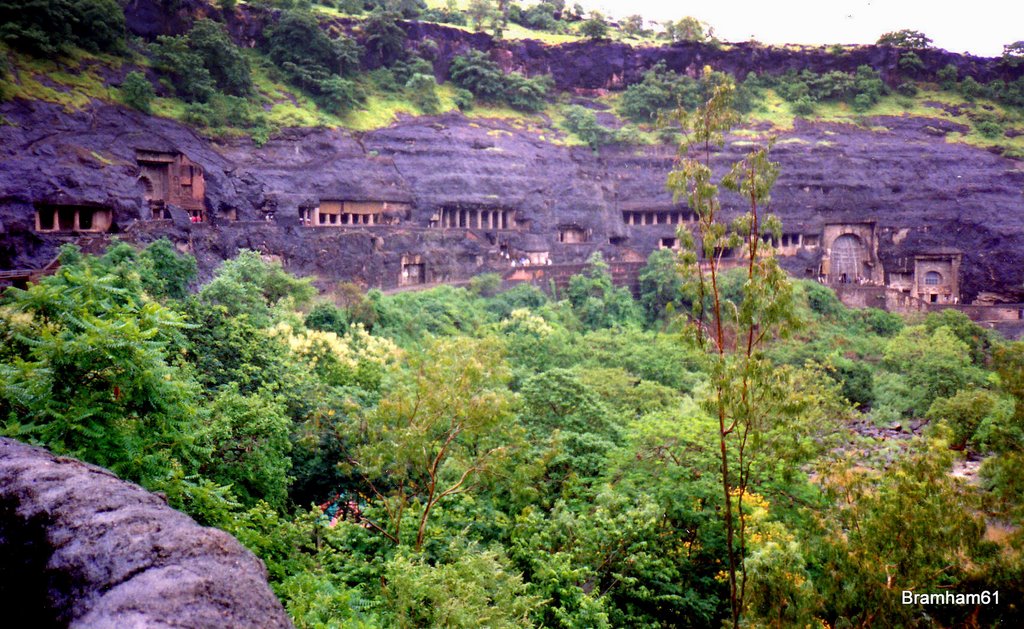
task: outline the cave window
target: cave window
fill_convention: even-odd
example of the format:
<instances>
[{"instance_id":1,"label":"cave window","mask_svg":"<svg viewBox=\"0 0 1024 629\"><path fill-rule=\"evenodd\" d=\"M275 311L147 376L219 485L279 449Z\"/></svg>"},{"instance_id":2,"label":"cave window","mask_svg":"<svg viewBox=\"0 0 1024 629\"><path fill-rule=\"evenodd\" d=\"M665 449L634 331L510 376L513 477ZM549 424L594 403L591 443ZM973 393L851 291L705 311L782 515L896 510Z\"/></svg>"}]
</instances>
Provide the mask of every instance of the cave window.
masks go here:
<instances>
[{"instance_id":1,"label":"cave window","mask_svg":"<svg viewBox=\"0 0 1024 629\"><path fill-rule=\"evenodd\" d=\"M941 274L935 271L930 271L925 274L925 285L930 286L939 286L942 282L942 278Z\"/></svg>"},{"instance_id":2,"label":"cave window","mask_svg":"<svg viewBox=\"0 0 1024 629\"><path fill-rule=\"evenodd\" d=\"M425 283L425 265L421 263L406 263L402 265L402 274L400 280L400 285L413 285Z\"/></svg>"},{"instance_id":3,"label":"cave window","mask_svg":"<svg viewBox=\"0 0 1024 629\"><path fill-rule=\"evenodd\" d=\"M668 249L672 249L676 248L677 244L677 238L660 238L659 248Z\"/></svg>"},{"instance_id":4,"label":"cave window","mask_svg":"<svg viewBox=\"0 0 1024 629\"><path fill-rule=\"evenodd\" d=\"M559 228L558 236L561 243L571 244L587 242L587 234L585 230L577 226L564 226Z\"/></svg>"},{"instance_id":5,"label":"cave window","mask_svg":"<svg viewBox=\"0 0 1024 629\"><path fill-rule=\"evenodd\" d=\"M930 297L930 302L933 303L937 303L938 301L938 294L931 294Z\"/></svg>"},{"instance_id":6,"label":"cave window","mask_svg":"<svg viewBox=\"0 0 1024 629\"><path fill-rule=\"evenodd\" d=\"M66 207L64 208L59 208L57 212L57 219L58 229L62 231L70 231L75 229L75 208Z\"/></svg>"},{"instance_id":7,"label":"cave window","mask_svg":"<svg viewBox=\"0 0 1024 629\"><path fill-rule=\"evenodd\" d=\"M79 213L79 230L91 230L93 227L93 210L83 209Z\"/></svg>"},{"instance_id":8,"label":"cave window","mask_svg":"<svg viewBox=\"0 0 1024 629\"><path fill-rule=\"evenodd\" d=\"M55 230L55 213L48 208L40 210L37 210L39 223L39 231L51 231Z\"/></svg>"}]
</instances>

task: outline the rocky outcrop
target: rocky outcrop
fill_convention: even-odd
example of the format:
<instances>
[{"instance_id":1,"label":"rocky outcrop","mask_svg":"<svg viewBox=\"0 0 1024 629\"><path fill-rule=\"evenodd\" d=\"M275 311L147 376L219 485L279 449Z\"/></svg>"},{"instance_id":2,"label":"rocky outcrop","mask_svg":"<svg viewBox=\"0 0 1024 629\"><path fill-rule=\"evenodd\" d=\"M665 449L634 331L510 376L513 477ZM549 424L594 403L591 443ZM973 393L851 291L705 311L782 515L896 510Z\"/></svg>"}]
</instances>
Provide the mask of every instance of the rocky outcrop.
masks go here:
<instances>
[{"instance_id":1,"label":"rocky outcrop","mask_svg":"<svg viewBox=\"0 0 1024 629\"><path fill-rule=\"evenodd\" d=\"M6 627L81 627L100 628L159 627L220 628L229 627L291 627L291 623L266 582L266 570L260 561L225 532L197 525L193 520L167 506L160 498L135 485L121 481L108 471L7 439L0 439L0 595Z\"/></svg>"},{"instance_id":2,"label":"rocky outcrop","mask_svg":"<svg viewBox=\"0 0 1024 629\"><path fill-rule=\"evenodd\" d=\"M552 263L578 263L599 249L611 260L637 261L674 235L675 225L629 225L622 212L680 210L663 185L675 157L670 147L607 146L599 152L554 143L556 131L512 121L469 119L457 113L403 121L388 128L361 134L329 129L290 130L259 148L246 139L213 142L176 123L107 105L69 114L52 105L16 101L0 105L0 113L14 124L0 127L0 268L42 268L71 236L35 230L34 207L43 202L113 207L114 233L141 243L166 235L198 257L204 275L240 248L251 248L282 260L291 271L387 288L399 284L405 259L426 265L426 282L464 279L481 272L509 270L509 256L546 251ZM963 128L942 118L881 117L861 125L803 122L780 135L772 154L782 170L771 201L787 232L819 235L828 223L873 223L877 226L878 259L888 272L906 272L917 255L949 250L963 252L961 290L964 304L986 290L1010 301L1020 300L1024 278L1024 174L1021 162L945 139ZM195 224L172 207L173 221L148 221L135 158L137 151L180 151L204 169L209 222ZM300 210L330 199L397 202L409 206L409 215L395 226L307 227L300 223ZM516 229L440 229L436 218L445 209L514 210ZM816 276L821 254L809 249L783 259L790 271L803 278ZM749 148L749 139L736 136L716 159L720 172ZM582 235L583 242L562 242L565 229ZM740 207L738 199L725 198L726 208Z\"/></svg>"},{"instance_id":3,"label":"rocky outcrop","mask_svg":"<svg viewBox=\"0 0 1024 629\"><path fill-rule=\"evenodd\" d=\"M408 36L410 48L420 48L421 41L430 40L436 77L446 81L451 59L472 49L488 52L508 70L515 70L531 76L550 74L558 90L619 89L641 80L643 73L661 61L676 72L698 76L706 64L742 79L750 73L776 75L791 71L809 70L816 73L835 71L854 73L861 64L873 67L893 87L908 77L899 67L899 59L907 52L894 47L867 45L833 50L818 46L767 46L752 42L738 42L722 46L693 42L683 42L667 46L636 46L612 41L585 41L553 46L534 40L496 40L487 33L469 31L439 24L411 21L401 23ZM130 0L125 7L128 30L134 34L151 39L158 35L183 34L198 17L222 18L236 43L250 47L263 44L263 31L276 20L281 11L254 5L239 5L235 13L225 14L209 0L179 0L174 11L168 12L161 0ZM949 65L956 67L961 78L971 76L983 84L996 79L1008 81L1024 76L1024 64L1011 64L999 59L953 53L940 49L915 50L923 65L910 78L917 80L935 80L937 71ZM327 30L347 32L361 39L360 20L352 18L322 18ZM378 62L368 55L363 64L370 68Z\"/></svg>"}]
</instances>

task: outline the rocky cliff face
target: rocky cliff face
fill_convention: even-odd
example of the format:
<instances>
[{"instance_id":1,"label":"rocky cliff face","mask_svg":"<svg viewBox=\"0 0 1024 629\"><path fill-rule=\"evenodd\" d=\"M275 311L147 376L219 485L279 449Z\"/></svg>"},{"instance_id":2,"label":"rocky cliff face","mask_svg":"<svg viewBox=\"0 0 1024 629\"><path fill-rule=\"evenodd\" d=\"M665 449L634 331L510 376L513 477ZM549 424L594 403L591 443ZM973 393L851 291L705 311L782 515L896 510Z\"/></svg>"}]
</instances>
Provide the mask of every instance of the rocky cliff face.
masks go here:
<instances>
[{"instance_id":1,"label":"rocky cliff face","mask_svg":"<svg viewBox=\"0 0 1024 629\"><path fill-rule=\"evenodd\" d=\"M267 583L265 569L260 561L225 532L200 526L139 487L119 480L108 471L6 439L0 439L0 595L7 627L185 627L219 629L226 627L291 627L291 623Z\"/></svg>"},{"instance_id":2,"label":"rocky cliff face","mask_svg":"<svg viewBox=\"0 0 1024 629\"><path fill-rule=\"evenodd\" d=\"M722 47L686 42L661 47L637 46L608 41L585 41L552 47L535 40L496 40L486 33L475 33L435 23L403 22L411 47L426 39L436 44L435 75L446 81L451 59L472 49L488 52L508 70L516 70L528 75L550 74L559 90L618 89L639 81L645 71L662 61L672 70L698 77L706 64L742 79L749 73L776 75L805 69L817 73L836 71L852 73L861 65L873 66L892 87L902 81L898 63L905 50L869 45L833 52L821 47L774 47L748 42L735 43ZM252 47L263 43L263 31L281 14L279 10L240 4L236 12L226 15L209 0L178 0L176 11L168 12L161 0L130 0L125 7L128 30L144 38L185 33L197 17L211 17L223 20L232 36L239 45ZM923 65L914 78L921 80L934 80L937 71L949 65L956 66L961 77L971 76L983 83L998 79L1010 81L1024 75L1024 64L1014 66L1001 60L954 53L939 49L916 51ZM358 21L350 18L336 18L325 22L325 28L347 32L361 38L357 28Z\"/></svg>"},{"instance_id":3,"label":"rocky cliff face","mask_svg":"<svg viewBox=\"0 0 1024 629\"><path fill-rule=\"evenodd\" d=\"M336 130L292 130L258 148L245 139L215 144L178 124L107 105L71 114L49 105L18 101L0 106L0 113L13 124L0 128L0 268L41 268L73 234L36 231L35 209L42 204L112 207L115 233L140 242L166 235L198 256L204 274L240 248L251 248L280 259L296 273L314 273L326 280L350 279L371 286L391 287L399 284L405 262L424 264L426 281L460 280L488 270L508 270L510 258L542 253L553 262L580 262L597 249L613 260L639 260L675 233L675 224L629 225L628 211L682 211L663 187L675 154L666 147L612 147L599 152L553 144L542 129L529 129L512 122L467 119L458 114L408 120L382 130L359 134ZM945 135L960 128L944 120L918 117L888 117L869 120L870 127L803 122L780 136L772 154L782 167L771 205L789 232L820 235L827 224L876 224L879 261L888 273L911 268L914 256L954 249L963 253L961 289L965 302L985 291L999 293L1005 300L1019 300L1024 279L1024 172L1021 163L973 147L946 142ZM137 151L181 152L204 169L208 222L191 223L183 211L171 207L171 221L152 221L139 178ZM325 200L384 201L409 204L410 209L399 225L304 227L299 214ZM437 221L444 210L515 211L516 227L503 230L478 225L470 212L468 228L442 229ZM809 248L783 260L797 276L816 276L822 252ZM717 159L720 165L739 158L748 147L745 139L735 137Z\"/></svg>"}]
</instances>

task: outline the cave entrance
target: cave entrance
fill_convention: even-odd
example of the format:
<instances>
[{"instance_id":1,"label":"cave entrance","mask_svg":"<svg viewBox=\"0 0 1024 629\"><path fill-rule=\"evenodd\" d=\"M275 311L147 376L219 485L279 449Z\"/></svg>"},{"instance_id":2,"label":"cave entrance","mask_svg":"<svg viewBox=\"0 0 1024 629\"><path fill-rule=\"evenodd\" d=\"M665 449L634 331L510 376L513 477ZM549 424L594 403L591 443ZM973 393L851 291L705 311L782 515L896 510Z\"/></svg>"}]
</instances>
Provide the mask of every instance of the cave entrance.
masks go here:
<instances>
[{"instance_id":1,"label":"cave entrance","mask_svg":"<svg viewBox=\"0 0 1024 629\"><path fill-rule=\"evenodd\" d=\"M868 258L866 249L863 242L858 236L851 234L843 234L835 239L832 244L830 259L830 274L834 277L852 281L867 275L865 268Z\"/></svg>"}]
</instances>

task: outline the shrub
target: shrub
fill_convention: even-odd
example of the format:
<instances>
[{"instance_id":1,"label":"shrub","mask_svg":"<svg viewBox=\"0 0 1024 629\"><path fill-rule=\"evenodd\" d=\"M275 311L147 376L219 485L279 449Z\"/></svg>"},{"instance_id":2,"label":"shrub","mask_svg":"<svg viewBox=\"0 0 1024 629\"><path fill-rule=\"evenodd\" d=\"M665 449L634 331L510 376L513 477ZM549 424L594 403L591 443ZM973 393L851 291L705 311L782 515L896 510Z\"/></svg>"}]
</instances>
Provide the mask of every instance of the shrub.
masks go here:
<instances>
[{"instance_id":1,"label":"shrub","mask_svg":"<svg viewBox=\"0 0 1024 629\"><path fill-rule=\"evenodd\" d=\"M468 90L461 88L455 88L453 98L456 105L461 111L466 111L472 108L474 100L473 94Z\"/></svg>"},{"instance_id":2,"label":"shrub","mask_svg":"<svg viewBox=\"0 0 1024 629\"><path fill-rule=\"evenodd\" d=\"M223 25L204 18L196 21L187 35L188 46L202 58L203 66L209 73L219 90L234 96L246 96L252 92L253 86L250 67L247 59L239 48L230 39Z\"/></svg>"},{"instance_id":3,"label":"shrub","mask_svg":"<svg viewBox=\"0 0 1024 629\"><path fill-rule=\"evenodd\" d=\"M953 64L949 64L936 72L936 76L941 88L950 91L955 90L957 85L959 74L957 67Z\"/></svg>"},{"instance_id":4,"label":"shrub","mask_svg":"<svg viewBox=\"0 0 1024 629\"><path fill-rule=\"evenodd\" d=\"M806 282L804 285L809 307L815 312L823 316L836 318L842 315L845 309L833 290L816 283Z\"/></svg>"},{"instance_id":5,"label":"shrub","mask_svg":"<svg viewBox=\"0 0 1024 629\"><path fill-rule=\"evenodd\" d=\"M612 131L598 123L594 112L579 105L572 105L565 109L565 119L562 126L567 130L575 135L593 149L596 150L601 146L610 142L612 137Z\"/></svg>"},{"instance_id":6,"label":"shrub","mask_svg":"<svg viewBox=\"0 0 1024 629\"><path fill-rule=\"evenodd\" d=\"M864 321L872 332L881 336L890 337L898 333L904 326L903 320L898 314L891 313L875 308L869 308L861 312Z\"/></svg>"},{"instance_id":7,"label":"shrub","mask_svg":"<svg viewBox=\"0 0 1024 629\"><path fill-rule=\"evenodd\" d=\"M518 73L504 74L496 63L488 58L484 52L473 50L464 55L455 57L451 63L450 74L452 81L456 85L473 93L481 101L495 103L505 102L514 108L526 111L535 111L543 108L551 83L550 77L544 76L530 79Z\"/></svg>"},{"instance_id":8,"label":"shrub","mask_svg":"<svg viewBox=\"0 0 1024 629\"><path fill-rule=\"evenodd\" d=\"M212 76L205 66L203 57L190 46L185 36L159 36L151 48L156 69L160 73L168 77L177 95L188 102L204 102L210 99L216 91L216 85Z\"/></svg>"},{"instance_id":9,"label":"shrub","mask_svg":"<svg viewBox=\"0 0 1024 629\"><path fill-rule=\"evenodd\" d=\"M332 76L319 82L317 90L319 93L316 98L317 105L332 113L341 114L351 109L365 98L355 82L338 76Z\"/></svg>"},{"instance_id":10,"label":"shrub","mask_svg":"<svg viewBox=\"0 0 1024 629\"><path fill-rule=\"evenodd\" d=\"M124 12L115 0L0 0L0 40L8 43L14 48L39 56L50 56L64 53L74 45L93 52L119 52L124 49L125 29Z\"/></svg>"},{"instance_id":11,"label":"shrub","mask_svg":"<svg viewBox=\"0 0 1024 629\"><path fill-rule=\"evenodd\" d=\"M901 55L898 64L900 70L908 74L913 75L923 70L925 66L923 62L917 54L913 52L908 52Z\"/></svg>"},{"instance_id":12,"label":"shrub","mask_svg":"<svg viewBox=\"0 0 1024 629\"><path fill-rule=\"evenodd\" d=\"M972 438L984 419L997 408L997 397L991 392L980 389L970 389L957 392L953 397L936 399L931 405L926 415L929 419L940 421L951 430L952 438L951 446L958 449L963 449Z\"/></svg>"},{"instance_id":13,"label":"shrub","mask_svg":"<svg viewBox=\"0 0 1024 629\"><path fill-rule=\"evenodd\" d=\"M340 82L337 78L348 76L359 67L361 49L354 39L343 36L333 40L321 29L315 17L311 13L300 11L286 11L267 34L267 43L270 57L286 74L294 84L317 95L322 95L328 108L337 111L344 110L359 99L360 95L351 82Z\"/></svg>"},{"instance_id":14,"label":"shrub","mask_svg":"<svg viewBox=\"0 0 1024 629\"><path fill-rule=\"evenodd\" d=\"M432 74L414 74L406 84L406 89L409 90L412 102L425 114L435 114L439 112L441 107L441 103L436 92L437 82Z\"/></svg>"},{"instance_id":15,"label":"shrub","mask_svg":"<svg viewBox=\"0 0 1024 629\"><path fill-rule=\"evenodd\" d=\"M120 90L122 102L131 107L147 114L151 112L151 102L155 95L153 88L148 79L141 72L133 71L128 74L122 84Z\"/></svg>"},{"instance_id":16,"label":"shrub","mask_svg":"<svg viewBox=\"0 0 1024 629\"><path fill-rule=\"evenodd\" d=\"M502 281L501 276L497 273L485 273L472 277L469 283L469 291L482 297L492 297L500 292Z\"/></svg>"},{"instance_id":17,"label":"shrub","mask_svg":"<svg viewBox=\"0 0 1024 629\"><path fill-rule=\"evenodd\" d=\"M792 107L793 112L798 115L805 116L812 115L816 108L816 102L808 96L803 96L793 102Z\"/></svg>"},{"instance_id":18,"label":"shrub","mask_svg":"<svg viewBox=\"0 0 1024 629\"><path fill-rule=\"evenodd\" d=\"M975 124L976 130L983 136L990 139L1002 136L1004 132L1003 128L997 122L989 120L984 120Z\"/></svg>"},{"instance_id":19,"label":"shrub","mask_svg":"<svg viewBox=\"0 0 1024 629\"><path fill-rule=\"evenodd\" d=\"M911 49L926 49L930 47L932 43L932 39L928 38L925 34L919 31L908 29L903 29L898 31L888 32L882 35L877 41L877 45L891 46L893 47Z\"/></svg>"},{"instance_id":20,"label":"shrub","mask_svg":"<svg viewBox=\"0 0 1024 629\"><path fill-rule=\"evenodd\" d=\"M581 24L579 28L580 34L590 39L594 40L606 38L608 33L608 26L603 16L596 11L592 11L588 20Z\"/></svg>"},{"instance_id":21,"label":"shrub","mask_svg":"<svg viewBox=\"0 0 1024 629\"><path fill-rule=\"evenodd\" d=\"M911 97L915 96L918 92L918 88L913 82L907 81L897 86L896 90L899 94L904 96Z\"/></svg>"}]
</instances>

